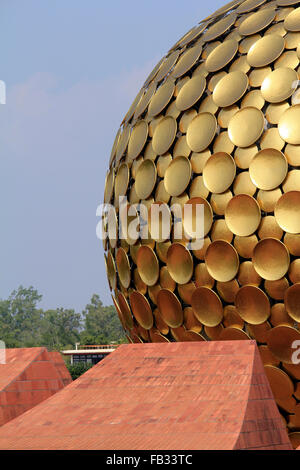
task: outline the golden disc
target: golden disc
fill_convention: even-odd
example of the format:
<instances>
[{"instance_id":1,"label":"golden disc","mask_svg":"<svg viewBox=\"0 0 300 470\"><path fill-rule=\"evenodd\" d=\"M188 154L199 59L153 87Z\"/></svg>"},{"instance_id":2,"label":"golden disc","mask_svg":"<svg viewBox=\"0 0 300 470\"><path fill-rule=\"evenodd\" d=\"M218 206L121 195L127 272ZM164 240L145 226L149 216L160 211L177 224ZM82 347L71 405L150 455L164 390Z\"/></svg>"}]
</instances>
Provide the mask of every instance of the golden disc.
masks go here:
<instances>
[{"instance_id":1,"label":"golden disc","mask_svg":"<svg viewBox=\"0 0 300 470\"><path fill-rule=\"evenodd\" d=\"M256 200L252 197L246 194L239 194L231 199L228 204L225 211L225 219L228 227L235 235L244 236L248 236L254 233L258 227L260 223L261 219L261 212L258 204Z\"/></svg>"},{"instance_id":2,"label":"golden disc","mask_svg":"<svg viewBox=\"0 0 300 470\"><path fill-rule=\"evenodd\" d=\"M255 286L251 285L245 285L240 288L235 298L235 304L238 313L243 320L252 325L257 325L265 322L268 318L270 314L270 304L267 296L262 290Z\"/></svg>"},{"instance_id":3,"label":"golden disc","mask_svg":"<svg viewBox=\"0 0 300 470\"><path fill-rule=\"evenodd\" d=\"M233 305L226 305L224 309L224 314L223 323L226 328L229 327L234 327L239 329L243 329L244 325L244 322L239 315L235 306Z\"/></svg>"},{"instance_id":4,"label":"golden disc","mask_svg":"<svg viewBox=\"0 0 300 470\"><path fill-rule=\"evenodd\" d=\"M258 34L256 34L248 37L246 37L240 42L239 47L239 52L242 54L246 54L250 51L249 50L254 43L262 37Z\"/></svg>"},{"instance_id":5,"label":"golden disc","mask_svg":"<svg viewBox=\"0 0 300 470\"><path fill-rule=\"evenodd\" d=\"M133 326L133 320L129 306L124 294L118 291L117 294L117 299L118 305L123 317L125 324L128 329L131 329Z\"/></svg>"},{"instance_id":6,"label":"golden disc","mask_svg":"<svg viewBox=\"0 0 300 470\"><path fill-rule=\"evenodd\" d=\"M156 84L152 83L144 93L141 97L140 100L137 105L134 114L134 119L136 119L144 112L156 90Z\"/></svg>"},{"instance_id":7,"label":"golden disc","mask_svg":"<svg viewBox=\"0 0 300 470\"><path fill-rule=\"evenodd\" d=\"M128 146L127 155L129 160L134 160L141 152L147 140L148 134L148 127L147 123L143 120L139 120L135 125L132 130L129 141Z\"/></svg>"},{"instance_id":8,"label":"golden disc","mask_svg":"<svg viewBox=\"0 0 300 470\"><path fill-rule=\"evenodd\" d=\"M277 34L283 37L287 34L287 32L283 26L283 24L282 22L271 25L267 30L266 29L265 35L270 34Z\"/></svg>"},{"instance_id":9,"label":"golden disc","mask_svg":"<svg viewBox=\"0 0 300 470\"><path fill-rule=\"evenodd\" d=\"M183 75L195 64L199 57L202 51L202 44L200 43L196 43L193 47L189 48L181 55L174 68L171 74L172 77L177 78L182 76Z\"/></svg>"},{"instance_id":10,"label":"golden disc","mask_svg":"<svg viewBox=\"0 0 300 470\"><path fill-rule=\"evenodd\" d=\"M258 7L265 3L266 0L247 0L242 2L241 3L238 7L237 6L236 12L240 14L241 13L247 13Z\"/></svg>"},{"instance_id":11,"label":"golden disc","mask_svg":"<svg viewBox=\"0 0 300 470\"><path fill-rule=\"evenodd\" d=\"M283 231L282 230L279 226L274 216L266 216L262 218L261 223L258 230L258 235L260 239L269 238L275 238L279 240L281 239L283 235Z\"/></svg>"},{"instance_id":12,"label":"golden disc","mask_svg":"<svg viewBox=\"0 0 300 470\"><path fill-rule=\"evenodd\" d=\"M287 161L283 153L275 149L268 148L258 152L252 159L250 163L249 170L250 176L252 181L259 189L270 190L277 188L283 181L287 175L288 167Z\"/></svg>"},{"instance_id":13,"label":"golden disc","mask_svg":"<svg viewBox=\"0 0 300 470\"><path fill-rule=\"evenodd\" d=\"M218 281L217 284L217 290L220 296L225 302L229 303L234 302L235 297L239 289L239 285L237 281L235 279L227 282L222 282Z\"/></svg>"},{"instance_id":14,"label":"golden disc","mask_svg":"<svg viewBox=\"0 0 300 470\"><path fill-rule=\"evenodd\" d=\"M191 307L187 307L183 309L184 321L184 325L187 330L193 331L197 333L201 332L203 328L203 325L197 320Z\"/></svg>"},{"instance_id":15,"label":"golden disc","mask_svg":"<svg viewBox=\"0 0 300 470\"><path fill-rule=\"evenodd\" d=\"M221 323L218 326L212 327L205 326L204 329L206 335L210 340L215 341L219 340L219 337L221 333L224 328Z\"/></svg>"},{"instance_id":16,"label":"golden disc","mask_svg":"<svg viewBox=\"0 0 300 470\"><path fill-rule=\"evenodd\" d=\"M253 144L258 140L262 133L264 128L264 118L263 114L259 109L252 107L246 107L239 110L231 119L228 126L228 132L230 140L238 147L248 147Z\"/></svg>"},{"instance_id":17,"label":"golden disc","mask_svg":"<svg viewBox=\"0 0 300 470\"><path fill-rule=\"evenodd\" d=\"M275 61L274 65L274 69L280 68L284 67L285 68L295 69L299 64L299 57L297 52L295 51L286 51Z\"/></svg>"},{"instance_id":18,"label":"golden disc","mask_svg":"<svg viewBox=\"0 0 300 470\"><path fill-rule=\"evenodd\" d=\"M276 239L272 238L266 238L259 241L254 249L253 254L253 261L254 267L257 272L263 279L270 280L277 280L282 278L287 272L289 268L290 260L289 253L287 249L283 243Z\"/></svg>"},{"instance_id":19,"label":"golden disc","mask_svg":"<svg viewBox=\"0 0 300 470\"><path fill-rule=\"evenodd\" d=\"M149 303L145 296L139 292L133 291L129 297L132 310L134 316L137 321L141 326L147 330L153 327L153 317L151 308Z\"/></svg>"},{"instance_id":20,"label":"golden disc","mask_svg":"<svg viewBox=\"0 0 300 470\"><path fill-rule=\"evenodd\" d=\"M202 45L201 43L197 44L197 42L194 46L186 50L179 58L171 74L172 77L176 78L180 77L186 73L196 62L199 58L200 55L202 51Z\"/></svg>"},{"instance_id":21,"label":"golden disc","mask_svg":"<svg viewBox=\"0 0 300 470\"><path fill-rule=\"evenodd\" d=\"M157 242L163 242L170 238L170 235L172 223L170 208L166 203L162 202L154 202L150 207L148 213L148 223L149 231L151 238Z\"/></svg>"},{"instance_id":22,"label":"golden disc","mask_svg":"<svg viewBox=\"0 0 300 470\"><path fill-rule=\"evenodd\" d=\"M196 197L190 199L186 202L187 210L184 210L183 215L183 224L184 230L187 235L191 237L195 236L195 232L197 228L197 209L198 205L204 205L204 226L203 230L204 230L203 236L207 235L211 228L213 220L213 212L209 203L204 199L200 197ZM188 211L188 209L191 205L192 209Z\"/></svg>"},{"instance_id":23,"label":"golden disc","mask_svg":"<svg viewBox=\"0 0 300 470\"><path fill-rule=\"evenodd\" d=\"M300 234L294 234L286 233L284 237L284 242L288 249L291 254L295 256L300 256Z\"/></svg>"},{"instance_id":24,"label":"golden disc","mask_svg":"<svg viewBox=\"0 0 300 470\"><path fill-rule=\"evenodd\" d=\"M213 288L215 282L214 278L210 275L207 269L207 267L205 263L198 263L196 267L194 272L195 282L196 287L204 287Z\"/></svg>"},{"instance_id":25,"label":"golden disc","mask_svg":"<svg viewBox=\"0 0 300 470\"><path fill-rule=\"evenodd\" d=\"M282 183L282 188L285 193L293 191L299 191L300 189L300 170L291 170L293 171L289 171L289 172L283 184Z\"/></svg>"},{"instance_id":26,"label":"golden disc","mask_svg":"<svg viewBox=\"0 0 300 470\"><path fill-rule=\"evenodd\" d=\"M135 189L137 196L141 199L147 199L151 194L155 186L157 176L157 172L156 167L153 161L147 159L142 162L137 171L135 183Z\"/></svg>"},{"instance_id":27,"label":"golden disc","mask_svg":"<svg viewBox=\"0 0 300 470\"><path fill-rule=\"evenodd\" d=\"M274 10L270 9L262 9L246 17L246 19L240 24L239 29L239 33L244 36L248 36L256 33L267 27L273 20L276 14Z\"/></svg>"},{"instance_id":28,"label":"golden disc","mask_svg":"<svg viewBox=\"0 0 300 470\"><path fill-rule=\"evenodd\" d=\"M299 167L300 165L300 145L295 145L287 144L286 148L285 149L285 155L289 164L293 166Z\"/></svg>"},{"instance_id":29,"label":"golden disc","mask_svg":"<svg viewBox=\"0 0 300 470\"><path fill-rule=\"evenodd\" d=\"M226 222L224 219L217 219L213 224L211 232L211 237L212 241L220 240L224 240L231 244L233 237L233 236L232 232L228 229Z\"/></svg>"},{"instance_id":30,"label":"golden disc","mask_svg":"<svg viewBox=\"0 0 300 470\"><path fill-rule=\"evenodd\" d=\"M104 199L104 203L109 203L111 200L113 195L114 187L115 174L113 168L111 168L109 172L106 175L105 182Z\"/></svg>"},{"instance_id":31,"label":"golden disc","mask_svg":"<svg viewBox=\"0 0 300 470\"><path fill-rule=\"evenodd\" d=\"M191 175L191 166L190 162L187 157L179 156L174 158L168 167L165 172L164 182L165 188L168 194L172 196L178 196L184 192L190 181Z\"/></svg>"},{"instance_id":32,"label":"golden disc","mask_svg":"<svg viewBox=\"0 0 300 470\"><path fill-rule=\"evenodd\" d=\"M193 260L190 251L183 245L179 243L173 243L169 248L167 254L167 267L171 277L173 278L173 280L179 284L185 284L189 282L192 276L193 272Z\"/></svg>"},{"instance_id":33,"label":"golden disc","mask_svg":"<svg viewBox=\"0 0 300 470\"><path fill-rule=\"evenodd\" d=\"M203 180L205 185L211 192L216 193L222 193L228 189L231 185L235 177L236 171L236 167L233 158L228 154L224 152L219 152L212 155L207 161L204 167L203 172Z\"/></svg>"},{"instance_id":34,"label":"golden disc","mask_svg":"<svg viewBox=\"0 0 300 470\"><path fill-rule=\"evenodd\" d=\"M206 287L199 287L193 292L191 302L192 307L195 315L199 322L206 326L213 327L218 325L222 321L223 315L223 309L221 301L216 293L212 290Z\"/></svg>"},{"instance_id":35,"label":"golden disc","mask_svg":"<svg viewBox=\"0 0 300 470\"><path fill-rule=\"evenodd\" d=\"M183 313L181 305L176 295L167 289L161 289L157 295L157 302L158 308L162 318L167 325L172 328L178 328L183 322Z\"/></svg>"},{"instance_id":36,"label":"golden disc","mask_svg":"<svg viewBox=\"0 0 300 470\"><path fill-rule=\"evenodd\" d=\"M223 128L228 128L228 125L230 120L233 116L239 109L239 107L235 104L221 109L218 115L218 124Z\"/></svg>"},{"instance_id":37,"label":"golden disc","mask_svg":"<svg viewBox=\"0 0 300 470\"><path fill-rule=\"evenodd\" d=\"M204 77L200 75L201 76L195 76L186 82L179 92L179 93L176 99L176 106L178 110L182 111L186 110L190 108L199 100L203 93L206 85L206 81Z\"/></svg>"},{"instance_id":38,"label":"golden disc","mask_svg":"<svg viewBox=\"0 0 300 470\"><path fill-rule=\"evenodd\" d=\"M161 87L159 87L156 91L152 98L148 107L148 115L151 117L157 116L169 103L174 93L175 87L174 81L172 79L168 79Z\"/></svg>"},{"instance_id":39,"label":"golden disc","mask_svg":"<svg viewBox=\"0 0 300 470\"><path fill-rule=\"evenodd\" d=\"M253 285L257 287L259 286L261 281L261 277L259 276L255 270L252 262L250 261L246 261L240 264L240 266L238 276L238 281L241 286L248 285Z\"/></svg>"},{"instance_id":40,"label":"golden disc","mask_svg":"<svg viewBox=\"0 0 300 470\"><path fill-rule=\"evenodd\" d=\"M232 153L234 149L234 145L229 138L228 133L227 131L222 131L215 139L213 145L213 153L224 152L230 154Z\"/></svg>"},{"instance_id":41,"label":"golden disc","mask_svg":"<svg viewBox=\"0 0 300 470\"><path fill-rule=\"evenodd\" d=\"M278 124L279 120L281 116L290 106L288 102L286 101L285 101L281 103L269 104L266 110L266 117L269 123L272 124Z\"/></svg>"},{"instance_id":42,"label":"golden disc","mask_svg":"<svg viewBox=\"0 0 300 470\"><path fill-rule=\"evenodd\" d=\"M280 362L275 356L271 353L266 345L260 345L258 349L259 349L260 354L262 361L264 365L271 365L278 366Z\"/></svg>"},{"instance_id":43,"label":"golden disc","mask_svg":"<svg viewBox=\"0 0 300 470\"><path fill-rule=\"evenodd\" d=\"M171 53L161 65L155 78L156 83L162 80L169 72L172 69L176 62L179 56L179 51L173 51L175 52Z\"/></svg>"},{"instance_id":44,"label":"golden disc","mask_svg":"<svg viewBox=\"0 0 300 470\"><path fill-rule=\"evenodd\" d=\"M166 153L169 149L173 142L175 138L177 130L177 124L175 119L171 116L166 116L159 122L154 131L152 142L152 146L154 151L157 155L161 155Z\"/></svg>"},{"instance_id":45,"label":"golden disc","mask_svg":"<svg viewBox=\"0 0 300 470\"><path fill-rule=\"evenodd\" d=\"M293 284L300 282L300 259L296 259L290 264L289 273L289 278Z\"/></svg>"},{"instance_id":46,"label":"golden disc","mask_svg":"<svg viewBox=\"0 0 300 470\"><path fill-rule=\"evenodd\" d=\"M229 73L236 71L240 71L246 74L247 73L249 72L250 68L250 66L247 60L247 56L245 55L243 55L241 56L233 62L229 68Z\"/></svg>"},{"instance_id":47,"label":"golden disc","mask_svg":"<svg viewBox=\"0 0 300 470\"><path fill-rule=\"evenodd\" d=\"M253 145L246 148L242 148L238 147L235 151L234 155L234 159L237 166L238 167L242 169L248 169L251 161L258 151L257 145Z\"/></svg>"},{"instance_id":48,"label":"golden disc","mask_svg":"<svg viewBox=\"0 0 300 470\"><path fill-rule=\"evenodd\" d=\"M235 22L237 17L236 13L232 12L220 20L215 23L211 26L209 28L202 36L202 40L207 42L213 40L217 38L226 32Z\"/></svg>"},{"instance_id":49,"label":"golden disc","mask_svg":"<svg viewBox=\"0 0 300 470\"><path fill-rule=\"evenodd\" d=\"M142 280L138 272L138 270L136 267L133 272L133 278L134 284L139 292L144 295L145 294L147 293L147 286Z\"/></svg>"},{"instance_id":50,"label":"golden disc","mask_svg":"<svg viewBox=\"0 0 300 470\"><path fill-rule=\"evenodd\" d=\"M275 217L277 222L282 229L289 233L296 234L300 232L300 191L290 191L282 195L277 202L274 211Z\"/></svg>"},{"instance_id":51,"label":"golden disc","mask_svg":"<svg viewBox=\"0 0 300 470\"><path fill-rule=\"evenodd\" d=\"M278 123L278 128L280 136L289 144L300 144L300 105L295 105L287 109L281 116Z\"/></svg>"},{"instance_id":52,"label":"golden disc","mask_svg":"<svg viewBox=\"0 0 300 470\"><path fill-rule=\"evenodd\" d=\"M157 284L153 286L148 286L148 294L152 302L156 305L157 305L157 296L161 289L161 286L158 284Z\"/></svg>"},{"instance_id":53,"label":"golden disc","mask_svg":"<svg viewBox=\"0 0 300 470\"><path fill-rule=\"evenodd\" d=\"M212 95L208 95L207 97L202 100L200 105L199 108L199 113L207 112L213 114L215 114L218 110L218 106L214 103Z\"/></svg>"},{"instance_id":54,"label":"golden disc","mask_svg":"<svg viewBox=\"0 0 300 470\"><path fill-rule=\"evenodd\" d=\"M265 280L264 285L266 291L270 297L276 300L283 300L285 293L289 286L288 280L284 277L284 278L274 281Z\"/></svg>"},{"instance_id":55,"label":"golden disc","mask_svg":"<svg viewBox=\"0 0 300 470\"><path fill-rule=\"evenodd\" d=\"M246 94L243 99L241 103L241 108L246 107L255 107L258 109L262 109L265 103L265 99L264 99L260 90L252 90Z\"/></svg>"},{"instance_id":56,"label":"golden disc","mask_svg":"<svg viewBox=\"0 0 300 470\"><path fill-rule=\"evenodd\" d=\"M270 321L273 326L275 327L280 325L293 326L294 322L291 317L290 318L283 303L277 303L272 306L271 311Z\"/></svg>"},{"instance_id":57,"label":"golden disc","mask_svg":"<svg viewBox=\"0 0 300 470\"><path fill-rule=\"evenodd\" d=\"M164 289L168 289L173 292L175 292L174 291L176 287L176 283L172 278L168 270L167 266L163 266L160 270L159 282L162 288Z\"/></svg>"},{"instance_id":58,"label":"golden disc","mask_svg":"<svg viewBox=\"0 0 300 470\"><path fill-rule=\"evenodd\" d=\"M160 180L158 184L155 191L155 201L160 202L162 202L168 204L169 201L171 196L169 194L166 190L165 187L164 180Z\"/></svg>"},{"instance_id":59,"label":"golden disc","mask_svg":"<svg viewBox=\"0 0 300 470\"><path fill-rule=\"evenodd\" d=\"M193 179L190 186L189 191L190 198L201 197L205 199L207 198L209 194L209 190L207 188L204 184L202 175L199 175Z\"/></svg>"},{"instance_id":60,"label":"golden disc","mask_svg":"<svg viewBox=\"0 0 300 470\"><path fill-rule=\"evenodd\" d=\"M233 39L229 39L231 40L226 40L215 48L208 56L205 63L205 67L208 72L215 72L226 66L234 57L236 55L238 48L238 42Z\"/></svg>"},{"instance_id":61,"label":"golden disc","mask_svg":"<svg viewBox=\"0 0 300 470\"><path fill-rule=\"evenodd\" d=\"M115 289L116 287L116 268L114 259L112 255L111 251L108 251L106 263L107 263L107 274L109 282L111 289Z\"/></svg>"},{"instance_id":62,"label":"golden disc","mask_svg":"<svg viewBox=\"0 0 300 470\"><path fill-rule=\"evenodd\" d=\"M146 245L142 245L139 249L137 253L137 266L140 276L144 283L148 286L154 286L159 278L159 264L155 253L150 247Z\"/></svg>"},{"instance_id":63,"label":"golden disc","mask_svg":"<svg viewBox=\"0 0 300 470\"><path fill-rule=\"evenodd\" d=\"M249 83L251 87L260 87L262 84L266 76L270 74L272 71L271 67L267 66L266 66L264 67L263 67L252 69L249 75Z\"/></svg>"},{"instance_id":64,"label":"golden disc","mask_svg":"<svg viewBox=\"0 0 300 470\"><path fill-rule=\"evenodd\" d=\"M168 343L170 342L168 338L167 338L158 331L154 331L150 330L149 335L150 333L151 342L156 343Z\"/></svg>"},{"instance_id":65,"label":"golden disc","mask_svg":"<svg viewBox=\"0 0 300 470\"><path fill-rule=\"evenodd\" d=\"M183 113L179 122L179 128L180 132L185 133L186 133L188 126L192 120L197 114L197 112L196 110L192 108L193 109L189 109Z\"/></svg>"},{"instance_id":66,"label":"golden disc","mask_svg":"<svg viewBox=\"0 0 300 470\"><path fill-rule=\"evenodd\" d=\"M227 205L232 198L233 197L232 192L229 190L221 194L212 194L211 196L210 203L213 210L215 214L219 215L223 215L225 214L225 210Z\"/></svg>"},{"instance_id":67,"label":"golden disc","mask_svg":"<svg viewBox=\"0 0 300 470\"><path fill-rule=\"evenodd\" d=\"M244 340L248 340L252 339L247 335L247 333L239 328L234 327L230 326L223 329L218 339L220 341L227 341L239 340L237 341Z\"/></svg>"},{"instance_id":68,"label":"golden disc","mask_svg":"<svg viewBox=\"0 0 300 470\"><path fill-rule=\"evenodd\" d=\"M236 177L233 186L233 191L235 195L242 194L247 194L251 196L253 196L255 193L257 189L256 187L251 180L250 175L248 171L246 171L239 173Z\"/></svg>"},{"instance_id":69,"label":"golden disc","mask_svg":"<svg viewBox=\"0 0 300 470\"><path fill-rule=\"evenodd\" d=\"M250 49L247 55L247 59L250 66L255 67L264 67L274 61L280 56L284 49L284 39L280 35L274 34L270 34L263 37L253 44Z\"/></svg>"},{"instance_id":70,"label":"golden disc","mask_svg":"<svg viewBox=\"0 0 300 470\"><path fill-rule=\"evenodd\" d=\"M209 149L199 153L193 152L190 158L192 169L193 172L198 174L202 173L205 164L211 155L211 153Z\"/></svg>"},{"instance_id":71,"label":"golden disc","mask_svg":"<svg viewBox=\"0 0 300 470\"><path fill-rule=\"evenodd\" d=\"M271 328L271 325L267 321L263 323L258 325L253 325L247 324L247 328L246 328L249 335L259 343L266 343L268 333Z\"/></svg>"},{"instance_id":72,"label":"golden disc","mask_svg":"<svg viewBox=\"0 0 300 470\"><path fill-rule=\"evenodd\" d=\"M214 115L207 112L199 114L192 120L187 129L187 142L192 151L196 152L200 152L204 150L209 146L213 139L215 135L217 127L217 123L216 119Z\"/></svg>"},{"instance_id":73,"label":"golden disc","mask_svg":"<svg viewBox=\"0 0 300 470\"><path fill-rule=\"evenodd\" d=\"M165 174L165 172L172 160L172 158L171 154L168 153L163 155L158 158L156 168L157 166L157 173L159 177L163 178Z\"/></svg>"},{"instance_id":74,"label":"golden disc","mask_svg":"<svg viewBox=\"0 0 300 470\"><path fill-rule=\"evenodd\" d=\"M278 189L271 190L269 191L259 190L257 196L257 201L259 204L262 210L266 212L274 212L274 209L276 204L280 197L281 197L282 193L280 188L276 188Z\"/></svg>"},{"instance_id":75,"label":"golden disc","mask_svg":"<svg viewBox=\"0 0 300 470\"><path fill-rule=\"evenodd\" d=\"M210 43L206 45L202 53L201 58L202 59L207 59L211 52L218 47L221 43L220 41L213 41L215 42L210 42ZM208 71L207 68L206 70Z\"/></svg>"},{"instance_id":76,"label":"golden disc","mask_svg":"<svg viewBox=\"0 0 300 470\"><path fill-rule=\"evenodd\" d=\"M287 31L300 31L300 7L299 7L290 12L284 21L284 26Z\"/></svg>"},{"instance_id":77,"label":"golden disc","mask_svg":"<svg viewBox=\"0 0 300 470\"><path fill-rule=\"evenodd\" d=\"M219 240L211 243L207 249L205 256L205 262L209 273L212 277L218 281L225 282L232 280L236 275L238 271L239 265L239 258L237 252L233 246L229 243L223 240Z\"/></svg>"},{"instance_id":78,"label":"golden disc","mask_svg":"<svg viewBox=\"0 0 300 470\"><path fill-rule=\"evenodd\" d=\"M122 157L126 150L127 146L129 140L131 127L128 125L124 127L123 126L123 130L119 137L117 146L116 151L116 162L118 163Z\"/></svg>"},{"instance_id":79,"label":"golden disc","mask_svg":"<svg viewBox=\"0 0 300 470\"><path fill-rule=\"evenodd\" d=\"M128 166L126 163L122 163L119 167L115 178L115 204L118 208L119 201L119 197L124 196L126 193L129 181L129 174L130 174Z\"/></svg>"},{"instance_id":80,"label":"golden disc","mask_svg":"<svg viewBox=\"0 0 300 470\"><path fill-rule=\"evenodd\" d=\"M173 157L182 156L189 157L191 150L187 144L185 135L178 137L173 149Z\"/></svg>"},{"instance_id":81,"label":"golden disc","mask_svg":"<svg viewBox=\"0 0 300 470\"><path fill-rule=\"evenodd\" d=\"M214 89L213 94L213 99L216 105L220 107L225 107L230 106L237 102L245 93L247 89L248 85L248 76L243 72L238 70L227 74L218 82Z\"/></svg>"},{"instance_id":82,"label":"golden disc","mask_svg":"<svg viewBox=\"0 0 300 470\"><path fill-rule=\"evenodd\" d=\"M271 103L278 103L289 98L293 94L297 87L298 83L298 75L296 71L290 68L279 67L269 74L264 80L261 87L261 91L262 95L265 99Z\"/></svg>"},{"instance_id":83,"label":"golden disc","mask_svg":"<svg viewBox=\"0 0 300 470\"><path fill-rule=\"evenodd\" d=\"M265 365L264 367L266 375L270 384L275 399L287 399L292 395L294 391L294 387L293 383L287 374L282 370L272 365Z\"/></svg>"},{"instance_id":84,"label":"golden disc","mask_svg":"<svg viewBox=\"0 0 300 470\"><path fill-rule=\"evenodd\" d=\"M272 148L276 149L280 151L282 150L285 144L284 140L281 138L279 133L277 127L273 127L266 130L261 137L260 146L262 150Z\"/></svg>"},{"instance_id":85,"label":"golden disc","mask_svg":"<svg viewBox=\"0 0 300 470\"><path fill-rule=\"evenodd\" d=\"M194 282L189 282L189 283L178 285L178 292L181 299L185 304L191 304L191 298L193 293L196 288L196 286Z\"/></svg>"},{"instance_id":86,"label":"golden disc","mask_svg":"<svg viewBox=\"0 0 300 470\"><path fill-rule=\"evenodd\" d=\"M284 297L284 301L285 307L289 316L297 322L300 322L300 301L299 303L300 297L300 283L296 283L288 288L289 289L286 289Z\"/></svg>"},{"instance_id":87,"label":"golden disc","mask_svg":"<svg viewBox=\"0 0 300 470\"><path fill-rule=\"evenodd\" d=\"M161 334L166 335L169 333L169 328L162 318L160 313L158 309L157 308L153 311L153 315L155 320L155 324Z\"/></svg>"},{"instance_id":88,"label":"golden disc","mask_svg":"<svg viewBox=\"0 0 300 470\"><path fill-rule=\"evenodd\" d=\"M127 255L123 248L119 247L116 253L116 264L118 272L119 279L123 287L126 289L129 287L131 279L130 268L129 260Z\"/></svg>"}]
</instances>

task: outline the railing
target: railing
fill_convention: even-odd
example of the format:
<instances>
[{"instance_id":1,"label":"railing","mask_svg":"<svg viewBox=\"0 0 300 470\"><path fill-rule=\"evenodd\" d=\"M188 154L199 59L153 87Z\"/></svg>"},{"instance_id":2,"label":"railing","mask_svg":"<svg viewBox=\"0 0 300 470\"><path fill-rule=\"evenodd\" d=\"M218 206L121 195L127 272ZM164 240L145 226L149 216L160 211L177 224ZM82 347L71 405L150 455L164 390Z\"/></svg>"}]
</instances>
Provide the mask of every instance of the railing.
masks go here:
<instances>
[{"instance_id":1,"label":"railing","mask_svg":"<svg viewBox=\"0 0 300 470\"><path fill-rule=\"evenodd\" d=\"M78 350L85 349L85 350L89 349L93 350L94 349L116 349L119 345L114 344L112 345L78 345Z\"/></svg>"}]
</instances>

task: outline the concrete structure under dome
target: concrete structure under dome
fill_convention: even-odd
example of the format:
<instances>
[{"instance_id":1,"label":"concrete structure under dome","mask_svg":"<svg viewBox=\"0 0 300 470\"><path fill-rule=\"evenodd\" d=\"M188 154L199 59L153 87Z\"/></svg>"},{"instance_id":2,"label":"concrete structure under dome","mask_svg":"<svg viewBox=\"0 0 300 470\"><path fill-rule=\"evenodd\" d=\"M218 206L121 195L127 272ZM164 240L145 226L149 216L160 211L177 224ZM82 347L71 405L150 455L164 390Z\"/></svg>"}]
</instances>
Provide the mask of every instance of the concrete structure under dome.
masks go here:
<instances>
[{"instance_id":1,"label":"concrete structure under dome","mask_svg":"<svg viewBox=\"0 0 300 470\"><path fill-rule=\"evenodd\" d=\"M0 449L79 449L138 450L247 449L283 449L288 450L292 448L272 394L255 341L227 341L223 342L193 342L189 343L120 345L114 352L60 392L0 429Z\"/></svg>"},{"instance_id":2,"label":"concrete structure under dome","mask_svg":"<svg viewBox=\"0 0 300 470\"><path fill-rule=\"evenodd\" d=\"M6 364L0 364L0 425L4 424L47 399L73 381L59 352L48 352L46 348L40 347L34 348L18 348L5 350L6 360Z\"/></svg>"}]
</instances>

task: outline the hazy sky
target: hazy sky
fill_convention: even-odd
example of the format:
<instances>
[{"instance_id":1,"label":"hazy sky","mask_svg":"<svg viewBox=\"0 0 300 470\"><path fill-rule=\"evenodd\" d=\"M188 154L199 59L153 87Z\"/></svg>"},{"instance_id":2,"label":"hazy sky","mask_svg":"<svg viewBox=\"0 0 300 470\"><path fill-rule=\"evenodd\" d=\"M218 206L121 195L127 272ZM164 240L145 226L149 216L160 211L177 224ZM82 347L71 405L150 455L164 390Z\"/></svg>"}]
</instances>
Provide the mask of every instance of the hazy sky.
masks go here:
<instances>
[{"instance_id":1,"label":"hazy sky","mask_svg":"<svg viewBox=\"0 0 300 470\"><path fill-rule=\"evenodd\" d=\"M93 293L98 293L105 304L112 304L104 267L102 244L96 237L96 208L103 198L104 179L115 134L122 119L150 71L171 46L196 23L223 5L227 1L177 0L0 0L1 78L7 84L7 105L0 105L0 179L1 242L0 247L0 298L5 298L21 284L27 287L33 285L43 296L42 306L46 308L65 307L80 310L88 303Z\"/></svg>"}]
</instances>

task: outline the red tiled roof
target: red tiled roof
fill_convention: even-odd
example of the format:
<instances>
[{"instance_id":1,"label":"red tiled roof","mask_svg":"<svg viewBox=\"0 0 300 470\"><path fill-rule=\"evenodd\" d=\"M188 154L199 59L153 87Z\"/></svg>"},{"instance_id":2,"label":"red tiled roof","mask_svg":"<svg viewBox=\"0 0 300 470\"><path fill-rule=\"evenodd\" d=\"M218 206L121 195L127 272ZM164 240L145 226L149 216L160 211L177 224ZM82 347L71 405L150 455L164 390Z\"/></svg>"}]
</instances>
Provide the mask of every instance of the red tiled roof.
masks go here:
<instances>
[{"instance_id":1,"label":"red tiled roof","mask_svg":"<svg viewBox=\"0 0 300 470\"><path fill-rule=\"evenodd\" d=\"M155 450L164 449L180 450L205 449L291 449L291 445L270 389L255 341L227 341L222 342L131 344L122 346L60 392L6 425L0 429L0 449L139 449Z\"/></svg>"},{"instance_id":2,"label":"red tiled roof","mask_svg":"<svg viewBox=\"0 0 300 470\"><path fill-rule=\"evenodd\" d=\"M0 364L0 426L18 416L52 395L72 381L66 366L62 364L63 359L58 357L57 354L49 353L46 348L26 348L6 349L6 364Z\"/></svg>"}]
</instances>

